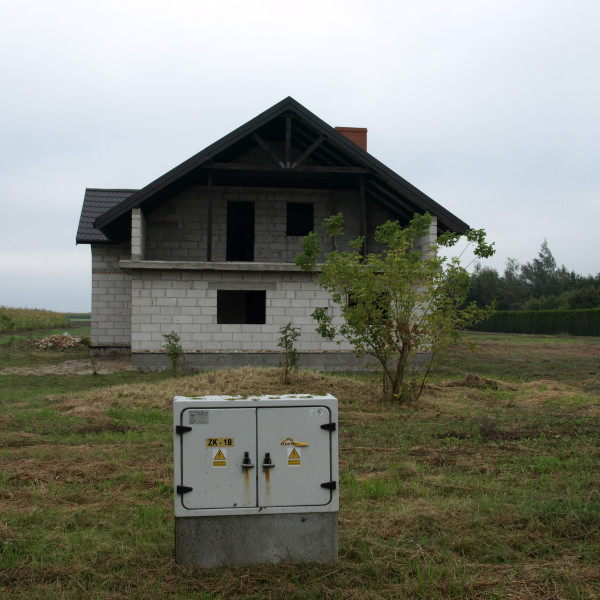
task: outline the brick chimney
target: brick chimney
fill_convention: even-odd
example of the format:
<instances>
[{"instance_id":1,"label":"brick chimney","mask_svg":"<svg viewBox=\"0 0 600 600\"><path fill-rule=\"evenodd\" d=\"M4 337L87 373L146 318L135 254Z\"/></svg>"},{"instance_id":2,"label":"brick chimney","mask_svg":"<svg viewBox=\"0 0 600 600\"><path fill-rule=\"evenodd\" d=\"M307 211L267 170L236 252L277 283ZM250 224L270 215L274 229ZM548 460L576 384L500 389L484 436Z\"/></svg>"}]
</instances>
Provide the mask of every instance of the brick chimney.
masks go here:
<instances>
[{"instance_id":1,"label":"brick chimney","mask_svg":"<svg viewBox=\"0 0 600 600\"><path fill-rule=\"evenodd\" d=\"M343 127L335 127L336 130L366 151L367 149L367 128Z\"/></svg>"}]
</instances>

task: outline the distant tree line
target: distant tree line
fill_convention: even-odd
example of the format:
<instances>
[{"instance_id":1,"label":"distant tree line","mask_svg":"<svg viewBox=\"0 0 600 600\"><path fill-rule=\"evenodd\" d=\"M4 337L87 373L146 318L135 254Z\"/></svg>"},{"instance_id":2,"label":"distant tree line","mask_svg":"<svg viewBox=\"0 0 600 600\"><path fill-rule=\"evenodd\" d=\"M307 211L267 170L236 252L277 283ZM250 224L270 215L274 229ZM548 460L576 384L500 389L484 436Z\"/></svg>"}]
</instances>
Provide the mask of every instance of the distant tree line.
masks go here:
<instances>
[{"instance_id":1,"label":"distant tree line","mask_svg":"<svg viewBox=\"0 0 600 600\"><path fill-rule=\"evenodd\" d=\"M496 310L527 310L531 311L559 309L563 310L593 308L600 307L600 273L594 276L584 276L568 270L564 266L558 267L545 239L537 256L533 261L521 265L514 259L508 258L503 275L499 274L495 269L477 264L472 275L468 300L474 301L482 307L495 302Z\"/></svg>"}]
</instances>

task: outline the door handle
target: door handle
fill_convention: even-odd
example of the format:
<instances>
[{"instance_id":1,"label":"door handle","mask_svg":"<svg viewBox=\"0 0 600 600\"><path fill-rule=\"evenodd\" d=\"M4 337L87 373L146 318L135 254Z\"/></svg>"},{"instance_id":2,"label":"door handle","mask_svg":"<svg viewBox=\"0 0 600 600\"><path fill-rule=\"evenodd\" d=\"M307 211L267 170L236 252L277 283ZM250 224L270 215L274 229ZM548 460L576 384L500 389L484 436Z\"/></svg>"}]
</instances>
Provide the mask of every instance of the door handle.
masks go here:
<instances>
[{"instance_id":1,"label":"door handle","mask_svg":"<svg viewBox=\"0 0 600 600\"><path fill-rule=\"evenodd\" d=\"M242 464L242 469L249 469L254 468L254 464L252 463L250 458L249 456L249 452L245 451L247 452L244 452L244 458Z\"/></svg>"},{"instance_id":2,"label":"door handle","mask_svg":"<svg viewBox=\"0 0 600 600\"><path fill-rule=\"evenodd\" d=\"M272 460L268 451L265 455L262 465L263 469L273 468L276 465L272 463Z\"/></svg>"}]
</instances>

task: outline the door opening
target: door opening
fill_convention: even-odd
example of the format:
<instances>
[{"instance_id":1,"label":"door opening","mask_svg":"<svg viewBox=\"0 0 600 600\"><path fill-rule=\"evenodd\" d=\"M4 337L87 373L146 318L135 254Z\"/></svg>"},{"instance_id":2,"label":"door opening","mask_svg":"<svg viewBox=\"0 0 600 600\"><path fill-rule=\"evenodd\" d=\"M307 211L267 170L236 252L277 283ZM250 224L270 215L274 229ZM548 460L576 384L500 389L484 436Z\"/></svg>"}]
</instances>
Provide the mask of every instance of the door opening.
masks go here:
<instances>
[{"instance_id":1,"label":"door opening","mask_svg":"<svg viewBox=\"0 0 600 600\"><path fill-rule=\"evenodd\" d=\"M254 261L254 202L244 201L229 201L227 204L227 228L226 261L245 261L250 262Z\"/></svg>"}]
</instances>

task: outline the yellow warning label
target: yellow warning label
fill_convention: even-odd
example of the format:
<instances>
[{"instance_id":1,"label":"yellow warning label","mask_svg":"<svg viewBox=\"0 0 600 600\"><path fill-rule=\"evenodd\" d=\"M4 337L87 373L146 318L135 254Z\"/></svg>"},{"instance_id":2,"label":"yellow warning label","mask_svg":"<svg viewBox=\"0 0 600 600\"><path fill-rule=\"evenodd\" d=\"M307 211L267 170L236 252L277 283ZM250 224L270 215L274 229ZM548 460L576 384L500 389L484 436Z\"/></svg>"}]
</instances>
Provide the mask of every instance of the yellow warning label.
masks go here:
<instances>
[{"instance_id":1,"label":"yellow warning label","mask_svg":"<svg viewBox=\"0 0 600 600\"><path fill-rule=\"evenodd\" d=\"M296 447L292 447L291 450L288 455L288 465L291 466L300 466L301 464L301 457L300 452Z\"/></svg>"},{"instance_id":2,"label":"yellow warning label","mask_svg":"<svg viewBox=\"0 0 600 600\"><path fill-rule=\"evenodd\" d=\"M213 467L226 467L226 451L222 450L223 449L213 450Z\"/></svg>"}]
</instances>

